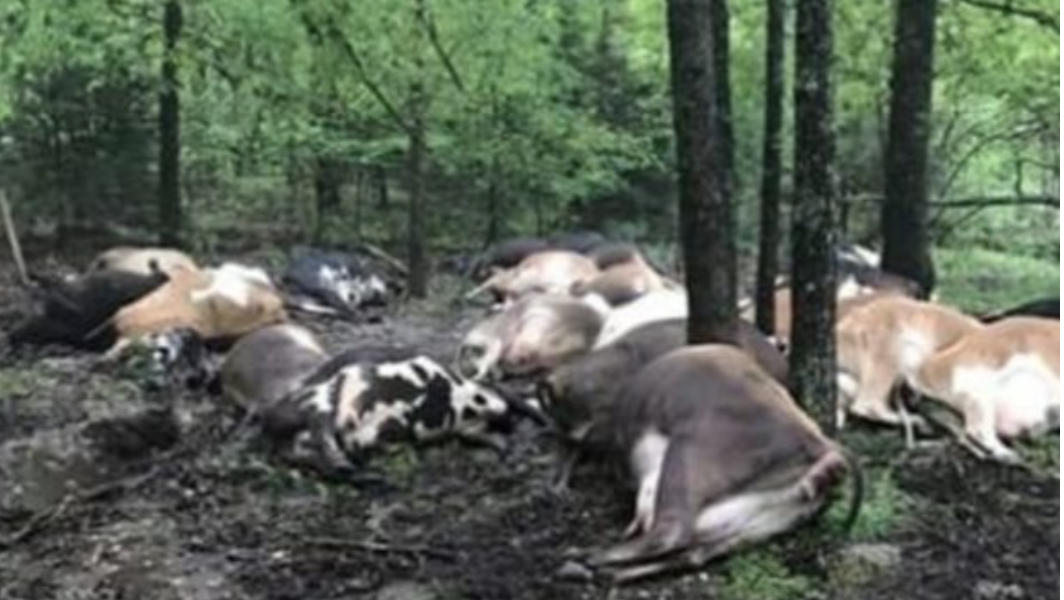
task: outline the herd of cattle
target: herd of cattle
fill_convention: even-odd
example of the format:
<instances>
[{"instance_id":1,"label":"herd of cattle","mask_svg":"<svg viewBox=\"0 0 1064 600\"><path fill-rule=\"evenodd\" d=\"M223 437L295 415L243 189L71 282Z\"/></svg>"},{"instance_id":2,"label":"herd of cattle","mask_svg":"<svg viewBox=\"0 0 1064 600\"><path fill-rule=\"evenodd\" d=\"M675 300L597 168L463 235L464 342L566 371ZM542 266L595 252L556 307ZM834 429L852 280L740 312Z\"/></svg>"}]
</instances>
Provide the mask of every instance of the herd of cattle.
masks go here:
<instances>
[{"instance_id":1,"label":"herd of cattle","mask_svg":"<svg viewBox=\"0 0 1064 600\"><path fill-rule=\"evenodd\" d=\"M203 269L181 251L123 247L102 253L80 278L39 282L40 310L9 334L11 346L63 343L118 358L134 346L148 346L175 382L214 388L249 414L281 459L333 476L357 478L371 450L383 444L453 437L500 447L519 420L528 420L557 434L561 449L555 486L565 487L575 462L593 454L625 465L635 489L634 516L621 543L589 555L588 565L605 576L624 581L702 564L730 551L787 531L823 509L837 486L848 479L854 487L849 519L855 518L861 499L860 468L852 455L822 432L788 393L785 352L790 328L790 290L783 282L777 291L776 329L769 337L743 319L737 345L686 346L687 298L684 289L630 244L611 242L591 233L553 238L510 240L461 266L477 283L467 299L491 295L492 307L465 336L450 366L410 348L361 346L330 356L312 332L290 320L290 310L307 310L350 317L400 294L398 274L366 257L309 250L298 251L279 282L260 268L231 263ZM839 249L840 278L837 310L839 426L850 416L925 431L928 424L905 409L915 396L937 400L961 415L957 439L979 455L1010 463L1019 460L1008 441L1059 430L1059 298L1047 299L981 318L913 297L915 285L879 270L876 255L857 246ZM747 318L752 307L744 301L739 310Z\"/></svg>"}]
</instances>

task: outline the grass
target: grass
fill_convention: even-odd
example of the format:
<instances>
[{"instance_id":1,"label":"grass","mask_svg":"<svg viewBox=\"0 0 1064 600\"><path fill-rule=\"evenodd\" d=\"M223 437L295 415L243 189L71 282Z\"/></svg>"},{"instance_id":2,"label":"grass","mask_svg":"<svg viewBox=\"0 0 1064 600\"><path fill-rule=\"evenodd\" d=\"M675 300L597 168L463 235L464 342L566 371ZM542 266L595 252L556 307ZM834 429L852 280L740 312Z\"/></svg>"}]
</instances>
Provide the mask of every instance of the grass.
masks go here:
<instances>
[{"instance_id":1,"label":"grass","mask_svg":"<svg viewBox=\"0 0 1064 600\"><path fill-rule=\"evenodd\" d=\"M1004 309L1041 297L1058 295L1060 287L1060 270L1058 264L1033 258L979 249L960 250L940 248L934 252L938 277L938 295L941 302L975 313Z\"/></svg>"},{"instance_id":2,"label":"grass","mask_svg":"<svg viewBox=\"0 0 1064 600\"><path fill-rule=\"evenodd\" d=\"M776 553L765 550L758 550L745 553L735 557L727 563L726 580L720 591L720 597L724 600L794 600L811 597L816 587L814 580L807 576L794 573Z\"/></svg>"}]
</instances>

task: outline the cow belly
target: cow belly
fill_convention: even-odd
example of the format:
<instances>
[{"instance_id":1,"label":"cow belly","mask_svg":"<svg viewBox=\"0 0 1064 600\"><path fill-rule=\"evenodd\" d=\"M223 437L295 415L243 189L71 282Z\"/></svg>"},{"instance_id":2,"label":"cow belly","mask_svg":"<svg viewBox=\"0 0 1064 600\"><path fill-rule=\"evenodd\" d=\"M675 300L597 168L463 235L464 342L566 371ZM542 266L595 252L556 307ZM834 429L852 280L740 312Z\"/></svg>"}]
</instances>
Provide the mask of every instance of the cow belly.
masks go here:
<instances>
[{"instance_id":1,"label":"cow belly","mask_svg":"<svg viewBox=\"0 0 1064 600\"><path fill-rule=\"evenodd\" d=\"M1060 393L1059 378L1042 364L1036 356L1020 355L1011 359L1001 369L973 368L960 370L954 380L955 391L961 396L992 404L994 410L995 428L998 434L1005 438L1015 438L1046 427L1051 407L1060 405Z\"/></svg>"}]
</instances>

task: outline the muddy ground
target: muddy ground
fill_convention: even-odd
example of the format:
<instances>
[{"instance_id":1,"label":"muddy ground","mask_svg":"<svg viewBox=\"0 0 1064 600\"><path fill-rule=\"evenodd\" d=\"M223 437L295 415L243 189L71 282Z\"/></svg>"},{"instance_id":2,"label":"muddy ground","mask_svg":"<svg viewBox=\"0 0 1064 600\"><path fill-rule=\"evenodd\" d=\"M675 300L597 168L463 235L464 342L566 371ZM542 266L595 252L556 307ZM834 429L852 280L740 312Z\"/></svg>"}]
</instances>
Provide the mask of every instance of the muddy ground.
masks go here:
<instances>
[{"instance_id":1,"label":"muddy ground","mask_svg":"<svg viewBox=\"0 0 1064 600\"><path fill-rule=\"evenodd\" d=\"M150 388L136 368L100 364L94 355L51 349L15 355L0 340L0 599L293 599L373 598L382 600L761 597L755 580L746 589L729 580L729 562L717 563L700 572L617 589L594 583L568 582L555 575L571 552L613 540L628 519L628 496L609 475L590 465L577 472L572 493L562 498L547 491L551 468L550 441L531 427L517 432L508 456L456 444L387 453L374 461L386 484L360 488L301 475L268 461L230 408L207 396ZM778 544L776 551L791 573L811 581L797 595L818 598L900 598L1013 600L1059 598L1059 474L984 465L949 446L899 457L878 455L875 443L859 449L869 465L892 463L899 486L911 499L910 516L874 541L901 556L867 577L840 579L833 566L855 542L801 543L817 533L817 525ZM310 323L334 349L371 340L416 344L429 354L449 359L461 332L477 315L476 310L439 302L404 308L379 323L357 325L317 320ZM10 266L0 264L0 328L7 330L28 308L29 299L17 286ZM64 268L54 261L34 260L37 268Z\"/></svg>"}]
</instances>

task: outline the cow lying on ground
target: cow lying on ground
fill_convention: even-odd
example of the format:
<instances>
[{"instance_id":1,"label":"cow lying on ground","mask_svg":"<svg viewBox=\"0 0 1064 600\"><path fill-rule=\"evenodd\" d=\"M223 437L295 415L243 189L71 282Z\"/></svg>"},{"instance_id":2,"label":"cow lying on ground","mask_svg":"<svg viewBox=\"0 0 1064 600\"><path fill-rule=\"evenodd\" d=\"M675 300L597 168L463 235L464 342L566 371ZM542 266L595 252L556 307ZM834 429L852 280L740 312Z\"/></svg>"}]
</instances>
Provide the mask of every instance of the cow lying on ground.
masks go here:
<instances>
[{"instance_id":1,"label":"cow lying on ground","mask_svg":"<svg viewBox=\"0 0 1064 600\"><path fill-rule=\"evenodd\" d=\"M93 260L90 266L90 271L102 271L106 270L127 272L146 276L158 272L168 273L177 268L195 270L199 268L193 259L186 254L177 250L165 248L116 247L101 253Z\"/></svg>"},{"instance_id":2,"label":"cow lying on ground","mask_svg":"<svg viewBox=\"0 0 1064 600\"><path fill-rule=\"evenodd\" d=\"M491 388L460 377L428 357L418 356L400 361L376 363L356 363L337 369L326 377L312 375L301 388L264 409L261 413L264 433L281 448L282 455L293 462L312 467L328 474L341 474L362 463L369 451L383 444L399 442L427 442L452 437L499 446L493 431L508 428L517 414L532 414L532 409L522 402L509 400Z\"/></svg>"},{"instance_id":3,"label":"cow lying on ground","mask_svg":"<svg viewBox=\"0 0 1064 600\"><path fill-rule=\"evenodd\" d=\"M552 293L567 294L576 283L588 280L598 274L599 270L591 259L573 252L560 250L550 250L530 255L513 268L496 272L486 281L468 294L466 298L473 298L487 290L498 300L505 303L511 302L533 293Z\"/></svg>"},{"instance_id":4,"label":"cow lying on ground","mask_svg":"<svg viewBox=\"0 0 1064 600\"><path fill-rule=\"evenodd\" d=\"M118 341L110 352L114 355L130 344L148 335L184 328L194 331L205 341L234 341L241 336L261 327L286 320L283 301L265 274L258 270L227 263L216 269L201 271L178 268L170 273L170 278L165 284L139 300L119 310L109 322L117 334Z\"/></svg>"},{"instance_id":5,"label":"cow lying on ground","mask_svg":"<svg viewBox=\"0 0 1064 600\"><path fill-rule=\"evenodd\" d=\"M850 471L855 491L848 522L855 520L861 501L861 482L856 464L803 413L784 389L743 352L731 346L714 345L683 348L662 356L641 371L621 395L613 409L591 424L590 439L601 440L609 451L626 461L636 489L635 514L624 535L628 540L591 555L590 563L599 573L618 581L629 581L672 570L694 568L723 555L787 531L818 513L828 504L830 493Z\"/></svg>"},{"instance_id":6,"label":"cow lying on ground","mask_svg":"<svg viewBox=\"0 0 1064 600\"><path fill-rule=\"evenodd\" d=\"M615 245L602 251L592 258L601 272L589 279L576 282L570 290L573 295L578 297L594 294L602 298L611 306L619 306L633 301L648 293L666 288L666 282L647 262L639 251L630 245Z\"/></svg>"},{"instance_id":7,"label":"cow lying on ground","mask_svg":"<svg viewBox=\"0 0 1064 600\"><path fill-rule=\"evenodd\" d=\"M837 420L840 428L845 425L847 413L867 419L891 425L907 425L906 415L892 406L892 393L901 382L910 380L929 358L982 328L978 321L948 307L899 296L885 296L848 311L836 328L837 343L839 399Z\"/></svg>"},{"instance_id":8,"label":"cow lying on ground","mask_svg":"<svg viewBox=\"0 0 1064 600\"><path fill-rule=\"evenodd\" d=\"M686 318L646 323L607 345L572 361L555 370L540 383L538 390L539 399L562 435L563 453L554 486L559 490L565 488L573 468L585 449L603 445L601 441L590 440L586 437L593 432L594 424L605 419L614 410L618 399L642 368L660 357L685 345L687 337ZM787 384L787 361L767 338L751 324L741 321L739 328L739 346L780 384Z\"/></svg>"},{"instance_id":9,"label":"cow lying on ground","mask_svg":"<svg viewBox=\"0 0 1064 600\"><path fill-rule=\"evenodd\" d=\"M978 453L1003 462L1018 463L1019 457L1000 440L1040 435L1059 428L1060 394L1060 325L1058 320L1024 317L1014 317L999 321L964 336L956 343L928 358L909 377L908 382L919 394L944 402L963 416L965 440L975 444L965 444Z\"/></svg>"},{"instance_id":10,"label":"cow lying on ground","mask_svg":"<svg viewBox=\"0 0 1064 600\"><path fill-rule=\"evenodd\" d=\"M221 390L226 399L246 410L258 410L272 405L299 389L307 379L327 362L328 356L325 350L309 330L295 324L280 324L264 327L241 338L226 355L220 367Z\"/></svg>"},{"instance_id":11,"label":"cow lying on ground","mask_svg":"<svg viewBox=\"0 0 1064 600\"><path fill-rule=\"evenodd\" d=\"M565 295L551 294L540 294L526 297L482 321L467 334L459 350L457 362L459 372L475 379L482 379L497 369L510 374L524 374L551 369L576 356L589 350L598 336L603 324L603 309Z\"/></svg>"},{"instance_id":12,"label":"cow lying on ground","mask_svg":"<svg viewBox=\"0 0 1064 600\"><path fill-rule=\"evenodd\" d=\"M104 326L121 308L152 293L167 282L167 276L159 272L144 275L118 270L94 271L72 282L39 280L41 287L39 293L43 301L40 313L29 318L12 331L9 342L14 346L29 345L62 344L93 351L104 351L115 343L116 335L113 330Z\"/></svg>"},{"instance_id":13,"label":"cow lying on ground","mask_svg":"<svg viewBox=\"0 0 1064 600\"><path fill-rule=\"evenodd\" d=\"M282 280L297 294L296 307L316 312L332 312L346 318L354 318L361 307L384 305L387 301L389 290L384 270L374 268L369 259L344 253L303 248L298 249Z\"/></svg>"},{"instance_id":14,"label":"cow lying on ground","mask_svg":"<svg viewBox=\"0 0 1064 600\"><path fill-rule=\"evenodd\" d=\"M493 271L511 269L533 254L551 250L561 250L589 256L602 246L609 244L600 233L587 231L577 231L554 235L547 239L534 237L515 238L499 242L488 249L473 261L473 267L470 273L476 280L481 280L491 275Z\"/></svg>"}]
</instances>

